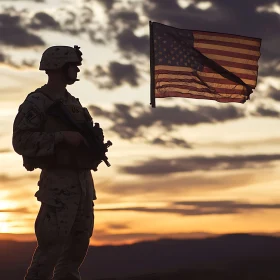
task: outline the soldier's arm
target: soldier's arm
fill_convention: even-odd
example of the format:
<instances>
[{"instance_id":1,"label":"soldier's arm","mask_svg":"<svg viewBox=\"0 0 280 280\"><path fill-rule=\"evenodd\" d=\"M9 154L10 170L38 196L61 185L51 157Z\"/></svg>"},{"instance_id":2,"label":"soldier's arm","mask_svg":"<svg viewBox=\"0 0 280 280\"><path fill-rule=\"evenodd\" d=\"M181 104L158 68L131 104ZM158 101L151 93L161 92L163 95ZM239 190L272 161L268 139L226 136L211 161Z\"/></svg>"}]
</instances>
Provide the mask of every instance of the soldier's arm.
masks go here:
<instances>
[{"instance_id":1,"label":"soldier's arm","mask_svg":"<svg viewBox=\"0 0 280 280\"><path fill-rule=\"evenodd\" d=\"M14 121L13 128L13 133L12 142L14 150L19 154L25 156L45 156L54 154L55 150L55 145L63 140L63 134L60 132L53 133L45 132L40 132L45 120L45 116L44 112L41 112L36 105L26 100L20 107L17 115Z\"/></svg>"}]
</instances>

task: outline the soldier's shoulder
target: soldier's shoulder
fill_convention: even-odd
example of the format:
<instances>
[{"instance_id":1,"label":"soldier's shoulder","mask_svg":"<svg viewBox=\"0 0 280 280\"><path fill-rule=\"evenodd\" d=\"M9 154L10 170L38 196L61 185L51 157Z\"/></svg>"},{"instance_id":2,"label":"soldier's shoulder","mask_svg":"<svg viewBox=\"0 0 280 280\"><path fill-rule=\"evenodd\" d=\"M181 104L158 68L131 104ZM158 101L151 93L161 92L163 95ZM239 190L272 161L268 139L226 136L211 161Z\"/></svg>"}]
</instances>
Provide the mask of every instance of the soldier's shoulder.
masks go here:
<instances>
[{"instance_id":1,"label":"soldier's shoulder","mask_svg":"<svg viewBox=\"0 0 280 280\"><path fill-rule=\"evenodd\" d=\"M40 111L44 112L48 106L50 106L53 101L51 100L44 94L40 91L40 88L39 88L34 91L28 94L25 100L24 101L21 105L21 107L35 107Z\"/></svg>"},{"instance_id":2,"label":"soldier's shoulder","mask_svg":"<svg viewBox=\"0 0 280 280\"><path fill-rule=\"evenodd\" d=\"M76 103L82 106L79 100L79 98L77 98L68 91L67 90L68 94L68 98L69 98L71 103Z\"/></svg>"}]
</instances>

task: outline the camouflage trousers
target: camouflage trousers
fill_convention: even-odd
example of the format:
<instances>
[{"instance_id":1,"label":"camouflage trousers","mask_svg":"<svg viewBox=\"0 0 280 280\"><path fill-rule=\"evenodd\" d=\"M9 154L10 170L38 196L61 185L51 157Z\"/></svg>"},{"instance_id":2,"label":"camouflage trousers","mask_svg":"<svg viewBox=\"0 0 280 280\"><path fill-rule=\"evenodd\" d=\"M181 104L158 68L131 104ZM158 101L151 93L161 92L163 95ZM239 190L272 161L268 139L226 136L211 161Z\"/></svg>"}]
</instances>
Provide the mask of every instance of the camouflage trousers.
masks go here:
<instances>
[{"instance_id":1,"label":"camouflage trousers","mask_svg":"<svg viewBox=\"0 0 280 280\"><path fill-rule=\"evenodd\" d=\"M38 215L35 222L35 232L37 239L37 246L33 255L31 263L26 273L25 280L47 280L51 279L56 280L81 280L79 269L87 253L90 239L92 235L94 224L94 211L93 213L94 203L87 197L81 195L79 203L73 203L60 208L55 207L42 202Z\"/></svg>"}]
</instances>

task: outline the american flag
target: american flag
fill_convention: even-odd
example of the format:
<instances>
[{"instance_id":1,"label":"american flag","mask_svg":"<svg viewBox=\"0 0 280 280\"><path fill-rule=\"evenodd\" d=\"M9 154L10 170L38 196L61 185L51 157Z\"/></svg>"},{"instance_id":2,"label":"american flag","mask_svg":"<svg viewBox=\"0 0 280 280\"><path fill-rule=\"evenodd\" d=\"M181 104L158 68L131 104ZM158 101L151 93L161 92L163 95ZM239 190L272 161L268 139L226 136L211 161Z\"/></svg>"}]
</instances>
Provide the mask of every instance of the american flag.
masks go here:
<instances>
[{"instance_id":1,"label":"american flag","mask_svg":"<svg viewBox=\"0 0 280 280\"><path fill-rule=\"evenodd\" d=\"M256 86L258 73L258 62L260 55L261 39L229 34L181 29L154 22L150 22L151 57L151 104L155 108L155 98L177 97L216 100L219 102L232 102L245 103Z\"/></svg>"}]
</instances>

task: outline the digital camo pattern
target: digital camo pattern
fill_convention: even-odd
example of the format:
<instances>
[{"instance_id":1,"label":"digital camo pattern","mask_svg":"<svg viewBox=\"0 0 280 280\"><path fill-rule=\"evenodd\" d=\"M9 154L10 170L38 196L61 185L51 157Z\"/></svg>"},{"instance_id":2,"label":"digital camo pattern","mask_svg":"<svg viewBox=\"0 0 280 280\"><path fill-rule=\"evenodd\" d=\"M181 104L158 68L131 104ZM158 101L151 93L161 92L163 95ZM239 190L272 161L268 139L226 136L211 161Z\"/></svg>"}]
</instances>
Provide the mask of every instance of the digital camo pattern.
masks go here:
<instances>
[{"instance_id":1,"label":"digital camo pattern","mask_svg":"<svg viewBox=\"0 0 280 280\"><path fill-rule=\"evenodd\" d=\"M35 222L35 231L38 243L33 256L31 264L24 279L26 280L45 280L49 279L58 280L81 280L79 269L87 253L89 244L89 240L93 230L94 224L94 219L93 208L94 204L88 205L86 200L81 199L77 210L76 205L71 209L71 205L68 209L73 211L62 210L58 208L42 203L41 207ZM72 212L76 212L75 218L70 233L66 233L60 229L64 227L65 223L72 222L72 219L68 219Z\"/></svg>"},{"instance_id":2,"label":"digital camo pattern","mask_svg":"<svg viewBox=\"0 0 280 280\"><path fill-rule=\"evenodd\" d=\"M20 106L19 111L15 119L13 129L13 138L12 140L14 149L18 154L28 156L42 156L53 155L55 152L55 144L60 141L60 133L58 132L53 133L49 132L38 132L39 129L43 124L47 117L45 113L46 108L53 102L50 99L40 92L35 92L27 97L25 101ZM65 170L58 171L51 169L41 171L40 181L44 181L44 177L52 177L51 182L57 181L61 181L61 178L64 177L63 189L70 189L73 181L73 177L78 176L82 189L83 193L85 193L86 189L89 189L89 194L92 200L96 199L94 184L92 178L91 171L86 169L82 170L75 170L75 172L68 170L68 174L65 176ZM49 188L54 187L49 183L45 183L41 192L39 183L39 191L37 195L38 200L49 203L51 195L53 200L55 199L54 192ZM83 110L80 102L69 93L68 94L68 98L63 101L65 105L70 105L74 106L81 111ZM67 180L66 177L71 178L71 180ZM44 90L44 86L40 89Z\"/></svg>"},{"instance_id":3,"label":"digital camo pattern","mask_svg":"<svg viewBox=\"0 0 280 280\"><path fill-rule=\"evenodd\" d=\"M76 63L81 66L81 61L82 59L78 56L76 51L75 48L74 48L67 46L52 46L45 50L45 51L42 56L40 63L39 70L47 70L58 69L65 65L67 63Z\"/></svg>"},{"instance_id":4,"label":"digital camo pattern","mask_svg":"<svg viewBox=\"0 0 280 280\"><path fill-rule=\"evenodd\" d=\"M54 280L60 280L64 279L71 280L76 280L81 279L79 273L79 268L87 253L90 238L92 234L94 223L93 202L96 198L93 179L90 170L85 169L81 170L76 169L42 169L38 183L39 189L35 194L36 199L41 202L41 207L35 222L35 232L38 244L33 256L30 266L24 280L39 280L52 279L53 272L55 267ZM61 140L60 133L38 132L38 130L43 124L46 118L45 109L49 106L51 101L43 94L38 92L29 95L26 99L20 106L19 111L15 119L13 129L13 138L12 140L14 149L19 155L34 156L43 156L55 154L55 145ZM67 99L63 101L67 104L74 104L77 108L82 107L78 100L69 94Z\"/></svg>"}]
</instances>

